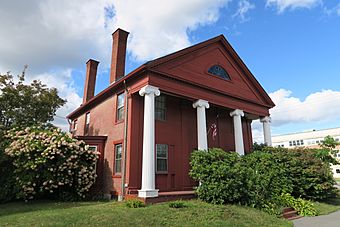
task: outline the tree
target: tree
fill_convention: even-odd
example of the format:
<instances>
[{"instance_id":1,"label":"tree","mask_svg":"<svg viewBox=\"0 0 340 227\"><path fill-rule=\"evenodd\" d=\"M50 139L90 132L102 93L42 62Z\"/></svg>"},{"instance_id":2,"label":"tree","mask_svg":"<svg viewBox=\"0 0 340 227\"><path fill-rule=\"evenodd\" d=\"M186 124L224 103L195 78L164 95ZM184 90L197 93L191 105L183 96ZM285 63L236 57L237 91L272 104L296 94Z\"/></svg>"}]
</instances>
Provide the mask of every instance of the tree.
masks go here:
<instances>
[{"instance_id":1,"label":"tree","mask_svg":"<svg viewBox=\"0 0 340 227\"><path fill-rule=\"evenodd\" d=\"M327 148L331 150L332 154L334 154L338 151L333 149L337 148L335 147L339 145L340 145L340 143L338 142L332 137L328 135L329 136L326 136L322 142L321 147L323 148Z\"/></svg>"},{"instance_id":2,"label":"tree","mask_svg":"<svg viewBox=\"0 0 340 227\"><path fill-rule=\"evenodd\" d=\"M340 143L338 142L332 137L328 135L328 136L325 137L321 144L321 148L316 150L316 156L320 158L322 160L328 163L333 164L338 164L338 161L334 158L335 156L338 152L339 151L335 149Z\"/></svg>"},{"instance_id":3,"label":"tree","mask_svg":"<svg viewBox=\"0 0 340 227\"><path fill-rule=\"evenodd\" d=\"M56 88L48 88L38 80L34 80L29 84L25 84L25 69L19 77L18 75L18 82L14 82L14 77L9 73L0 76L0 130L7 130L13 127L18 127L22 128L34 125L44 124L53 120L56 110L60 107L65 104L66 101L59 97Z\"/></svg>"},{"instance_id":4,"label":"tree","mask_svg":"<svg viewBox=\"0 0 340 227\"><path fill-rule=\"evenodd\" d=\"M58 95L57 89L53 88L48 88L38 80L35 80L29 84L25 84L25 71L28 67L26 66L16 82L14 77L10 73L4 74L0 74L0 177L0 202L11 200L14 196L16 192L14 185L13 172L14 168L10 157L4 154L4 150L10 141L5 139L5 135L7 131L14 127L23 129L23 128L35 125L47 125L53 118L57 109L65 104L66 100L61 99Z\"/></svg>"}]
</instances>

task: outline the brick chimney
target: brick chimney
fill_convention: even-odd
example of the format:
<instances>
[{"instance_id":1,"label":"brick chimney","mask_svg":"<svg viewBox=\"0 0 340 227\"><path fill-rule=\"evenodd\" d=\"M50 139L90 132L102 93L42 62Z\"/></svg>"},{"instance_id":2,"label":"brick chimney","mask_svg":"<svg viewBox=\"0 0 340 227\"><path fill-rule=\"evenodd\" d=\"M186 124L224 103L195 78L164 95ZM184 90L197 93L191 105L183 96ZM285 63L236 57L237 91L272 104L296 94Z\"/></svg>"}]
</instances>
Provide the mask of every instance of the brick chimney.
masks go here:
<instances>
[{"instance_id":1,"label":"brick chimney","mask_svg":"<svg viewBox=\"0 0 340 227\"><path fill-rule=\"evenodd\" d=\"M127 38L129 34L129 33L119 28L112 34L113 39L112 50L111 70L110 77L110 84L114 82L118 79L124 76L125 72L125 64L126 52Z\"/></svg>"},{"instance_id":2,"label":"brick chimney","mask_svg":"<svg viewBox=\"0 0 340 227\"><path fill-rule=\"evenodd\" d=\"M94 98L95 87L97 71L97 69L99 62L95 60L91 59L89 59L86 63L86 78L84 88L83 103L85 103L91 99L93 96Z\"/></svg>"}]
</instances>

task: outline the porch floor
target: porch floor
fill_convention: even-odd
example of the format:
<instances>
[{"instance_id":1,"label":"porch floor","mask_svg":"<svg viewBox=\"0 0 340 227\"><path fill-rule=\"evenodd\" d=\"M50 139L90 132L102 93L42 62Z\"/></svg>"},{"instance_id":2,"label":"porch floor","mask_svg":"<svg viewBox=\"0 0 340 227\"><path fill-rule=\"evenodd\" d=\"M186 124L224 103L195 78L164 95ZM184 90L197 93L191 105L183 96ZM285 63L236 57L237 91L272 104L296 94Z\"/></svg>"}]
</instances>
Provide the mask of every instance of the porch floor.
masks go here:
<instances>
[{"instance_id":1,"label":"porch floor","mask_svg":"<svg viewBox=\"0 0 340 227\"><path fill-rule=\"evenodd\" d=\"M176 191L160 192L158 193L160 197L161 196L165 196L180 195L193 195L195 194L193 190L189 191Z\"/></svg>"},{"instance_id":2,"label":"porch floor","mask_svg":"<svg viewBox=\"0 0 340 227\"><path fill-rule=\"evenodd\" d=\"M127 200L136 199L140 200L146 204L151 204L165 202L179 200L187 200L196 198L196 195L194 191L192 190L188 191L174 191L160 192L158 193L158 197L144 198L137 197L139 196L135 194L133 195L126 195L125 198Z\"/></svg>"}]
</instances>

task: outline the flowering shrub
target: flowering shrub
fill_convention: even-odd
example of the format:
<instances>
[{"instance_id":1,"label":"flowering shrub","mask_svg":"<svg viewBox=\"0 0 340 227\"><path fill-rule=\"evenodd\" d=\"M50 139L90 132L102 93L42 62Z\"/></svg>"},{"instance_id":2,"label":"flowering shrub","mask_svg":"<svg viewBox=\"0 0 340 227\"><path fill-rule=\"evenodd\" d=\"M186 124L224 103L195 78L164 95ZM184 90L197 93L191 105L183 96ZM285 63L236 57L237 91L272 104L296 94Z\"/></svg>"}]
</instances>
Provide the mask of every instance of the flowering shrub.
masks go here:
<instances>
[{"instance_id":1,"label":"flowering shrub","mask_svg":"<svg viewBox=\"0 0 340 227\"><path fill-rule=\"evenodd\" d=\"M10 130L7 134L7 138L12 142L5 150L6 154L12 157L15 170L16 183L19 187L20 191L17 195L18 198L31 199L39 197L54 197L61 198L67 196L74 198L84 198L86 194L95 181L96 175L96 168L95 168L98 152L90 151L83 141L79 141L60 131L60 129L43 129L35 127L31 127L24 130Z\"/></svg>"}]
</instances>

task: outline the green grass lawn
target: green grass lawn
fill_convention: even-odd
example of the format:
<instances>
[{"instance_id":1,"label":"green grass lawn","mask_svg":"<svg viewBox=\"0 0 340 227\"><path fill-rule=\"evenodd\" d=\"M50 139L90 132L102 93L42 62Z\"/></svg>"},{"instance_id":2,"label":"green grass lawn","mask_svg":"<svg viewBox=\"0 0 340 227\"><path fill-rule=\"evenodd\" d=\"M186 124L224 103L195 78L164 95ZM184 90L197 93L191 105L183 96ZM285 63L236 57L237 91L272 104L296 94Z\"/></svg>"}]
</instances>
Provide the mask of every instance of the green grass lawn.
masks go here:
<instances>
[{"instance_id":1,"label":"green grass lawn","mask_svg":"<svg viewBox=\"0 0 340 227\"><path fill-rule=\"evenodd\" d=\"M255 209L239 206L229 205L225 206L221 205L213 205L195 200L185 202L189 207L179 209L169 208L168 203L157 204L148 206L144 208L127 208L124 203L114 202L93 202L59 203L46 201L46 202L39 201L27 203L18 202L0 205L0 226L103 226L201 226L292 226L292 224L288 221L271 216Z\"/></svg>"}]
</instances>

